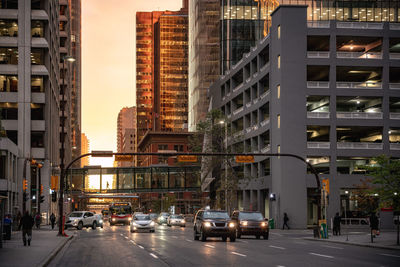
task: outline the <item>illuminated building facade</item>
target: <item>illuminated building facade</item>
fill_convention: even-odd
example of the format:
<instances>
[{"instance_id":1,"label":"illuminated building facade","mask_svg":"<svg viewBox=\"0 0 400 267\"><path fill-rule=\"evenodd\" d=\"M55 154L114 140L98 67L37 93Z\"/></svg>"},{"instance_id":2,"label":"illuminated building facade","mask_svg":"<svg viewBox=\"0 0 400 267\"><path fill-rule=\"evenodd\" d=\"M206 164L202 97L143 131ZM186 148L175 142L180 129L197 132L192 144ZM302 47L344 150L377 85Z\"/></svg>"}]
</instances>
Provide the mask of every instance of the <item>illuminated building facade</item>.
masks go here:
<instances>
[{"instance_id":1,"label":"illuminated building facade","mask_svg":"<svg viewBox=\"0 0 400 267\"><path fill-rule=\"evenodd\" d=\"M137 126L136 117L137 119L136 107L125 107L119 112L117 122L117 152L134 152L136 148L136 132ZM117 162L119 167L125 166L123 167L131 166L132 164L128 162Z\"/></svg>"},{"instance_id":2,"label":"illuminated building facade","mask_svg":"<svg viewBox=\"0 0 400 267\"><path fill-rule=\"evenodd\" d=\"M136 81L137 103L137 142L139 143L142 138L147 131L167 131L171 132L187 130L187 115L188 51L187 41L188 37L187 29L188 25L187 6L187 1L183 1L183 8L179 11L169 11L137 12L136 17Z\"/></svg>"},{"instance_id":3,"label":"illuminated building facade","mask_svg":"<svg viewBox=\"0 0 400 267\"><path fill-rule=\"evenodd\" d=\"M89 153L90 149L90 145L89 140L85 134L86 133L81 133L81 149L80 149L82 154L84 154ZM81 167L88 166L89 166L89 157L85 157L81 159Z\"/></svg>"}]
</instances>

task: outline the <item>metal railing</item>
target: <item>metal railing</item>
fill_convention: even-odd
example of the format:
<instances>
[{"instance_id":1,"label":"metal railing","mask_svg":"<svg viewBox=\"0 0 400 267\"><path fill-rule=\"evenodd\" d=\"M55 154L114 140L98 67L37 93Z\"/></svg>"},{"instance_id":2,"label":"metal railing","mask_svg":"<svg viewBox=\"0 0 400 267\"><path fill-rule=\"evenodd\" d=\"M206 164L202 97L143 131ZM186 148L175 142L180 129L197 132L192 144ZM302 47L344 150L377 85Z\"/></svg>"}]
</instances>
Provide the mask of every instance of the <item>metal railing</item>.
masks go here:
<instances>
[{"instance_id":1,"label":"metal railing","mask_svg":"<svg viewBox=\"0 0 400 267\"><path fill-rule=\"evenodd\" d=\"M342 119L382 119L383 117L383 113L381 112L370 113L368 112L337 112L336 117Z\"/></svg>"},{"instance_id":2,"label":"metal railing","mask_svg":"<svg viewBox=\"0 0 400 267\"><path fill-rule=\"evenodd\" d=\"M389 89L400 90L400 83L389 83Z\"/></svg>"},{"instance_id":3,"label":"metal railing","mask_svg":"<svg viewBox=\"0 0 400 267\"><path fill-rule=\"evenodd\" d=\"M336 87L339 88L346 88L363 89L382 89L382 83L380 82L336 82Z\"/></svg>"},{"instance_id":4,"label":"metal railing","mask_svg":"<svg viewBox=\"0 0 400 267\"><path fill-rule=\"evenodd\" d=\"M337 52L336 55L337 58L349 58L358 59L382 59L382 53L380 52L366 52L368 53L360 52Z\"/></svg>"},{"instance_id":5,"label":"metal railing","mask_svg":"<svg viewBox=\"0 0 400 267\"><path fill-rule=\"evenodd\" d=\"M337 28L352 29L383 29L383 23L378 23L360 22L337 22L336 25Z\"/></svg>"},{"instance_id":6,"label":"metal railing","mask_svg":"<svg viewBox=\"0 0 400 267\"><path fill-rule=\"evenodd\" d=\"M330 113L328 112L307 112L307 118L328 118L330 117Z\"/></svg>"},{"instance_id":7,"label":"metal railing","mask_svg":"<svg viewBox=\"0 0 400 267\"><path fill-rule=\"evenodd\" d=\"M244 110L244 108L242 105L241 107L237 109L234 111L233 110L233 115L236 115Z\"/></svg>"},{"instance_id":8,"label":"metal railing","mask_svg":"<svg viewBox=\"0 0 400 267\"><path fill-rule=\"evenodd\" d=\"M263 127L268 124L270 123L270 119L269 118L264 120L259 124L262 126Z\"/></svg>"},{"instance_id":9,"label":"metal railing","mask_svg":"<svg viewBox=\"0 0 400 267\"><path fill-rule=\"evenodd\" d=\"M269 89L268 91L267 91L262 94L261 93L260 99L262 99L269 95L270 91Z\"/></svg>"},{"instance_id":10,"label":"metal railing","mask_svg":"<svg viewBox=\"0 0 400 267\"><path fill-rule=\"evenodd\" d=\"M267 153L266 152L270 151L270 144L268 144L268 145L261 149L262 154L263 153Z\"/></svg>"},{"instance_id":11,"label":"metal railing","mask_svg":"<svg viewBox=\"0 0 400 267\"><path fill-rule=\"evenodd\" d=\"M330 52L320 51L307 51L307 57L310 58L329 58L330 56Z\"/></svg>"},{"instance_id":12,"label":"metal railing","mask_svg":"<svg viewBox=\"0 0 400 267\"><path fill-rule=\"evenodd\" d=\"M400 113L393 113L391 112L389 116L390 116L390 119L400 119Z\"/></svg>"},{"instance_id":13,"label":"metal railing","mask_svg":"<svg viewBox=\"0 0 400 267\"><path fill-rule=\"evenodd\" d=\"M330 149L330 142L307 142L307 148L310 149Z\"/></svg>"},{"instance_id":14,"label":"metal railing","mask_svg":"<svg viewBox=\"0 0 400 267\"><path fill-rule=\"evenodd\" d=\"M329 81L307 81L307 88L329 88Z\"/></svg>"},{"instance_id":15,"label":"metal railing","mask_svg":"<svg viewBox=\"0 0 400 267\"><path fill-rule=\"evenodd\" d=\"M390 150L400 150L400 143L390 143Z\"/></svg>"},{"instance_id":16,"label":"metal railing","mask_svg":"<svg viewBox=\"0 0 400 267\"><path fill-rule=\"evenodd\" d=\"M400 30L400 24L396 23L390 23L389 25L389 29L392 30Z\"/></svg>"},{"instance_id":17,"label":"metal railing","mask_svg":"<svg viewBox=\"0 0 400 267\"><path fill-rule=\"evenodd\" d=\"M338 142L337 144L337 148L340 149L375 149L379 150L383 149L383 144L381 143L360 142Z\"/></svg>"},{"instance_id":18,"label":"metal railing","mask_svg":"<svg viewBox=\"0 0 400 267\"><path fill-rule=\"evenodd\" d=\"M310 28L329 28L330 26L330 21L308 21L307 23L307 27Z\"/></svg>"},{"instance_id":19,"label":"metal railing","mask_svg":"<svg viewBox=\"0 0 400 267\"><path fill-rule=\"evenodd\" d=\"M389 53L389 59L400 59L400 53Z\"/></svg>"}]
</instances>

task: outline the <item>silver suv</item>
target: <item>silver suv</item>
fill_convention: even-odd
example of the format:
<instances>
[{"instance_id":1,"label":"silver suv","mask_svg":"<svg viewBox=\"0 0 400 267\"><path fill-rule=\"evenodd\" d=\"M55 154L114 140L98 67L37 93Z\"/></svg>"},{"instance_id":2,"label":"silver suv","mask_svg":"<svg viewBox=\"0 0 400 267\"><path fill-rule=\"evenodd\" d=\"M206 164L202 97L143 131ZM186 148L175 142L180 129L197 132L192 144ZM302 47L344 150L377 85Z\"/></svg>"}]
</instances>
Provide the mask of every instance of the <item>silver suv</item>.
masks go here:
<instances>
[{"instance_id":1,"label":"silver suv","mask_svg":"<svg viewBox=\"0 0 400 267\"><path fill-rule=\"evenodd\" d=\"M80 230L84 227L88 228L91 227L95 230L97 226L97 225L101 224L97 221L98 217L93 214L92 212L86 211L75 211L70 214L67 217L65 225L65 230L69 227L75 227L79 230Z\"/></svg>"}]
</instances>

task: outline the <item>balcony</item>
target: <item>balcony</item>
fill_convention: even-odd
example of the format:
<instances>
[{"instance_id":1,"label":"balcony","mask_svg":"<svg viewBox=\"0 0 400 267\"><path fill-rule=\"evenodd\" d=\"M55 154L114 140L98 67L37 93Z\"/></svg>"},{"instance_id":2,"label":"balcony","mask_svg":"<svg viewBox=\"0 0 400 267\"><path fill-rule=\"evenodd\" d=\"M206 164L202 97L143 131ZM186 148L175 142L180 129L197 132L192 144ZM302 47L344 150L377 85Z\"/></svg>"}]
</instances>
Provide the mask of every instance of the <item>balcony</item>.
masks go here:
<instances>
[{"instance_id":1,"label":"balcony","mask_svg":"<svg viewBox=\"0 0 400 267\"><path fill-rule=\"evenodd\" d=\"M330 112L307 112L307 118L314 119L312 118L321 119L326 119L330 118Z\"/></svg>"},{"instance_id":2,"label":"balcony","mask_svg":"<svg viewBox=\"0 0 400 267\"><path fill-rule=\"evenodd\" d=\"M400 24L398 23L390 23L389 26L390 30L400 30Z\"/></svg>"},{"instance_id":3,"label":"balcony","mask_svg":"<svg viewBox=\"0 0 400 267\"><path fill-rule=\"evenodd\" d=\"M261 73L262 72L270 66L270 63L269 62L267 63L263 66L260 68Z\"/></svg>"},{"instance_id":4,"label":"balcony","mask_svg":"<svg viewBox=\"0 0 400 267\"><path fill-rule=\"evenodd\" d=\"M234 91L232 92L235 92L239 90L243 87L244 84L242 83L240 84L232 90Z\"/></svg>"},{"instance_id":5,"label":"balcony","mask_svg":"<svg viewBox=\"0 0 400 267\"><path fill-rule=\"evenodd\" d=\"M270 123L270 119L269 118L264 120L260 123L261 127L263 127Z\"/></svg>"},{"instance_id":6,"label":"balcony","mask_svg":"<svg viewBox=\"0 0 400 267\"><path fill-rule=\"evenodd\" d=\"M382 83L380 82L370 82L366 81L368 82L336 82L336 87L339 88L344 88L361 89L382 89Z\"/></svg>"},{"instance_id":7,"label":"balcony","mask_svg":"<svg viewBox=\"0 0 400 267\"><path fill-rule=\"evenodd\" d=\"M307 57L310 58L329 58L330 56L330 52L322 51L307 51Z\"/></svg>"},{"instance_id":8,"label":"balcony","mask_svg":"<svg viewBox=\"0 0 400 267\"><path fill-rule=\"evenodd\" d=\"M389 83L389 89L398 90L400 90L400 83Z\"/></svg>"},{"instance_id":9,"label":"balcony","mask_svg":"<svg viewBox=\"0 0 400 267\"><path fill-rule=\"evenodd\" d=\"M390 119L400 120L400 113L392 113L391 111L390 115Z\"/></svg>"},{"instance_id":10,"label":"balcony","mask_svg":"<svg viewBox=\"0 0 400 267\"><path fill-rule=\"evenodd\" d=\"M383 29L383 23L377 23L359 22L337 22L336 25L337 28L350 29L372 29L379 30Z\"/></svg>"},{"instance_id":11,"label":"balcony","mask_svg":"<svg viewBox=\"0 0 400 267\"><path fill-rule=\"evenodd\" d=\"M390 143L390 150L400 150L400 143Z\"/></svg>"},{"instance_id":12,"label":"balcony","mask_svg":"<svg viewBox=\"0 0 400 267\"><path fill-rule=\"evenodd\" d=\"M342 58L361 59L382 59L382 53L380 52L366 52L368 53L360 52L337 52L337 58Z\"/></svg>"},{"instance_id":13,"label":"balcony","mask_svg":"<svg viewBox=\"0 0 400 267\"><path fill-rule=\"evenodd\" d=\"M330 149L330 142L307 142L307 148L310 149Z\"/></svg>"},{"instance_id":14,"label":"balcony","mask_svg":"<svg viewBox=\"0 0 400 267\"><path fill-rule=\"evenodd\" d=\"M307 81L307 88L329 88L329 81Z\"/></svg>"},{"instance_id":15,"label":"balcony","mask_svg":"<svg viewBox=\"0 0 400 267\"><path fill-rule=\"evenodd\" d=\"M261 153L268 153L270 150L270 144L268 144L268 145L261 149Z\"/></svg>"},{"instance_id":16,"label":"balcony","mask_svg":"<svg viewBox=\"0 0 400 267\"><path fill-rule=\"evenodd\" d=\"M260 96L260 99L262 99L268 96L270 92L270 90L269 90L265 92Z\"/></svg>"},{"instance_id":17,"label":"balcony","mask_svg":"<svg viewBox=\"0 0 400 267\"><path fill-rule=\"evenodd\" d=\"M244 107L243 106L239 108L234 111L233 110L233 115L237 115L238 114L244 110Z\"/></svg>"},{"instance_id":18,"label":"balcony","mask_svg":"<svg viewBox=\"0 0 400 267\"><path fill-rule=\"evenodd\" d=\"M307 21L307 27L310 28L330 28L330 21Z\"/></svg>"},{"instance_id":19,"label":"balcony","mask_svg":"<svg viewBox=\"0 0 400 267\"><path fill-rule=\"evenodd\" d=\"M337 112L337 115L336 115L338 119L382 119L383 117L383 113L381 112L341 112Z\"/></svg>"},{"instance_id":20,"label":"balcony","mask_svg":"<svg viewBox=\"0 0 400 267\"><path fill-rule=\"evenodd\" d=\"M240 130L236 132L233 134L234 139L235 138L237 138L243 135L244 133L244 131L242 130Z\"/></svg>"},{"instance_id":21,"label":"balcony","mask_svg":"<svg viewBox=\"0 0 400 267\"><path fill-rule=\"evenodd\" d=\"M338 142L337 144L337 148L340 149L367 149L382 150L383 148L383 144L381 143L360 142Z\"/></svg>"},{"instance_id":22,"label":"balcony","mask_svg":"<svg viewBox=\"0 0 400 267\"><path fill-rule=\"evenodd\" d=\"M400 58L400 53L390 53L389 55L389 59L395 60L399 60Z\"/></svg>"},{"instance_id":23,"label":"balcony","mask_svg":"<svg viewBox=\"0 0 400 267\"><path fill-rule=\"evenodd\" d=\"M249 133L254 129L251 127L252 126L248 127L245 129L246 133Z\"/></svg>"}]
</instances>

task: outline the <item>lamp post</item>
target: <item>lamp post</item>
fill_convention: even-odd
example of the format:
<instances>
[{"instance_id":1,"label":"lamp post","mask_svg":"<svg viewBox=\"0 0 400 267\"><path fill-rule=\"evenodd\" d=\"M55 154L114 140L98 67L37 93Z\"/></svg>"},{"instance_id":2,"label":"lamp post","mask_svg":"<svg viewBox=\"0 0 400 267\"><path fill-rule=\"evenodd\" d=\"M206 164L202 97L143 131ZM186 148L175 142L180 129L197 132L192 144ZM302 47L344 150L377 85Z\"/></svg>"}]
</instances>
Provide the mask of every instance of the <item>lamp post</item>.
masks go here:
<instances>
[{"instance_id":1,"label":"lamp post","mask_svg":"<svg viewBox=\"0 0 400 267\"><path fill-rule=\"evenodd\" d=\"M75 60L72 56L65 55L62 59L63 67L63 82L62 84L63 88L62 101L61 110L62 114L61 123L61 136L60 134L61 141L60 139L61 144L60 163L61 174L60 175L60 183L59 206L59 230L58 235L63 235L63 204L64 182L64 175L65 169L64 165L65 151L65 133L64 135L65 129L65 97L67 89L67 87L65 84L65 76L66 72L65 67L65 61L72 62L76 61Z\"/></svg>"},{"instance_id":2,"label":"lamp post","mask_svg":"<svg viewBox=\"0 0 400 267\"><path fill-rule=\"evenodd\" d=\"M228 173L228 165L227 161L228 159L226 155L225 160L225 210L229 212L230 214L230 211L228 211L228 191L227 187ZM218 122L222 125L223 123L225 130L225 140L224 138L225 153L227 153L228 142L227 137L228 139L227 124L224 120L222 120Z\"/></svg>"}]
</instances>

